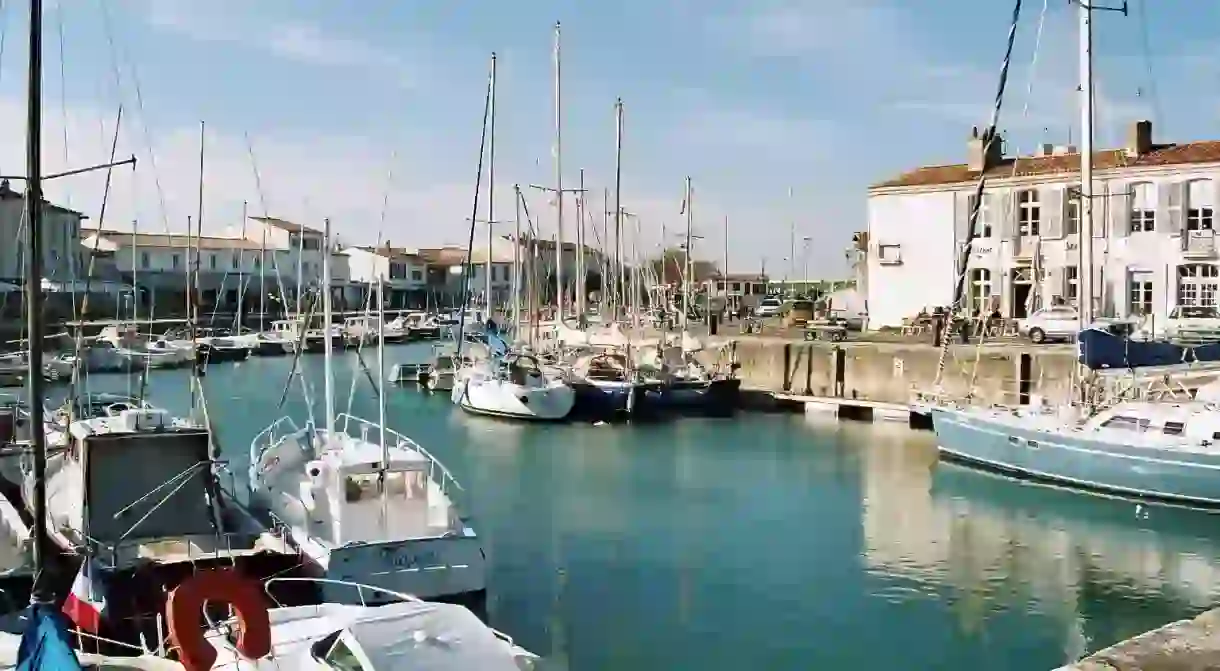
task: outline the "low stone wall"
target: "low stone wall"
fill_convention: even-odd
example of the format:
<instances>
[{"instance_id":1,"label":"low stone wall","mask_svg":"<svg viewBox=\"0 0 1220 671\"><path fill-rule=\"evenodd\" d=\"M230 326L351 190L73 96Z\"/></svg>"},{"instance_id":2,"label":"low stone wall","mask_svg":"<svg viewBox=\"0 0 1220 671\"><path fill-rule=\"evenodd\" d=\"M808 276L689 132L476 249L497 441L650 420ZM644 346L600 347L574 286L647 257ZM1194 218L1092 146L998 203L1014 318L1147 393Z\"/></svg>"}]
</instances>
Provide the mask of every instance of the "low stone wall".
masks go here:
<instances>
[{"instance_id":1,"label":"low stone wall","mask_svg":"<svg viewBox=\"0 0 1220 671\"><path fill-rule=\"evenodd\" d=\"M926 344L849 342L837 344L794 341L773 338L741 338L735 345L744 386L776 392L900 403L910 403L915 390L930 392L935 382L940 350ZM949 396L963 396L972 390L975 397L985 402L1015 403L1021 392L1052 398L1065 398L1075 356L1071 348L1010 345L977 347L951 346L942 380L942 391Z\"/></svg>"},{"instance_id":2,"label":"low stone wall","mask_svg":"<svg viewBox=\"0 0 1220 671\"><path fill-rule=\"evenodd\" d=\"M1220 608L1205 613L1193 619L1181 620L1104 649L1073 665L1062 667L1056 671L1201 671L1220 669Z\"/></svg>"}]
</instances>

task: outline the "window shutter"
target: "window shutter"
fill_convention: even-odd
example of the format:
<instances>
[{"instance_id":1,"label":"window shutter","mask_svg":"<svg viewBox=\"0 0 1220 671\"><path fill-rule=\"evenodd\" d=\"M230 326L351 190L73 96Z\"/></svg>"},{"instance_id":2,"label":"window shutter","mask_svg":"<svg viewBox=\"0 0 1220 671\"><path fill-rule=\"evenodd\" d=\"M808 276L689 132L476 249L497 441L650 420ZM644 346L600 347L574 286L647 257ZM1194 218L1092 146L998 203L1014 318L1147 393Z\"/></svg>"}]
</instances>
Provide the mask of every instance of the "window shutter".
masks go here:
<instances>
[{"instance_id":1,"label":"window shutter","mask_svg":"<svg viewBox=\"0 0 1220 671\"><path fill-rule=\"evenodd\" d=\"M956 198L954 211L955 219L954 227L955 235L955 240L959 247L965 242L968 236L968 232L972 195L968 193L959 193Z\"/></svg>"},{"instance_id":2,"label":"window shutter","mask_svg":"<svg viewBox=\"0 0 1220 671\"><path fill-rule=\"evenodd\" d=\"M999 205L996 209L998 217L1001 238L1016 239L1019 235L1019 228L1017 224L1016 207L1016 191L1009 191L1005 193L993 195L992 205Z\"/></svg>"},{"instance_id":3,"label":"window shutter","mask_svg":"<svg viewBox=\"0 0 1220 671\"><path fill-rule=\"evenodd\" d=\"M1067 296L1066 287L1066 273L1063 267L1050 268L1048 275L1050 279L1048 285L1051 298L1063 298ZM1053 299L1046 302L1049 305L1054 303Z\"/></svg>"},{"instance_id":4,"label":"window shutter","mask_svg":"<svg viewBox=\"0 0 1220 671\"><path fill-rule=\"evenodd\" d=\"M1131 186L1121 182L1110 182L1111 191L1108 200L1110 208L1110 221L1112 234L1116 238L1128 237L1130 231L1130 214L1132 206L1131 200L1132 196L1130 192Z\"/></svg>"},{"instance_id":5,"label":"window shutter","mask_svg":"<svg viewBox=\"0 0 1220 671\"><path fill-rule=\"evenodd\" d=\"M1185 205L1186 183L1179 182L1168 184L1165 201L1167 202L1169 229L1172 235L1183 235L1185 228L1185 213L1183 209Z\"/></svg>"},{"instance_id":6,"label":"window shutter","mask_svg":"<svg viewBox=\"0 0 1220 671\"><path fill-rule=\"evenodd\" d=\"M1064 189L1060 188L1043 189L1039 197L1042 199L1041 210L1043 220L1042 237L1049 239L1058 239L1063 237L1065 228L1064 221L1065 210L1063 202L1064 196Z\"/></svg>"},{"instance_id":7,"label":"window shutter","mask_svg":"<svg viewBox=\"0 0 1220 671\"><path fill-rule=\"evenodd\" d=\"M1107 223L1109 211L1109 198L1106 189L1106 184L1101 181L1094 180L1093 185L1093 228L1092 237L1096 239L1106 237Z\"/></svg>"}]
</instances>

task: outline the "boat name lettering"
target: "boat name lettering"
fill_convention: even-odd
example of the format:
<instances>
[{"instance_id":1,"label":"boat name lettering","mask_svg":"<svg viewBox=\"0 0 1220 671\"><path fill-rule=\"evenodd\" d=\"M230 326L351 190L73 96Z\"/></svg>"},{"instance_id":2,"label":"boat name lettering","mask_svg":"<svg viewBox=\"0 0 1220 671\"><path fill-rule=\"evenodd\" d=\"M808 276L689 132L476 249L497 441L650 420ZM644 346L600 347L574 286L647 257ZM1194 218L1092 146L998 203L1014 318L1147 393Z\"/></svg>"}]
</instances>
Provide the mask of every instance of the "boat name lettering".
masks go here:
<instances>
[{"instance_id":1,"label":"boat name lettering","mask_svg":"<svg viewBox=\"0 0 1220 671\"><path fill-rule=\"evenodd\" d=\"M392 565L398 568L420 568L439 565L439 562L435 552L430 551L426 551L415 553L407 551L403 551L393 556L391 560Z\"/></svg>"}]
</instances>

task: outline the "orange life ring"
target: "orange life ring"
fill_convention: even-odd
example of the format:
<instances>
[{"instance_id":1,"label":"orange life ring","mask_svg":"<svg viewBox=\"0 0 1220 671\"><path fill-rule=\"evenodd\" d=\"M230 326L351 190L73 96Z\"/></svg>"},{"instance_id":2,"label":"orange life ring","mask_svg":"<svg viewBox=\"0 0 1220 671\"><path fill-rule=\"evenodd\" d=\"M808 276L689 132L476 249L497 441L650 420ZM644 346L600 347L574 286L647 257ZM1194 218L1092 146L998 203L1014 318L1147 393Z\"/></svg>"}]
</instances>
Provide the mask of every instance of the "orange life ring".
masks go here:
<instances>
[{"instance_id":1,"label":"orange life ring","mask_svg":"<svg viewBox=\"0 0 1220 671\"><path fill-rule=\"evenodd\" d=\"M236 612L239 631L236 648L244 656L255 660L271 653L271 632L268 607L258 582L243 576L231 568L200 570L171 591L167 603L167 618L171 643L178 648L180 661L187 671L208 671L217 659L217 650L205 639L203 627L203 608L206 602L229 603Z\"/></svg>"}]
</instances>

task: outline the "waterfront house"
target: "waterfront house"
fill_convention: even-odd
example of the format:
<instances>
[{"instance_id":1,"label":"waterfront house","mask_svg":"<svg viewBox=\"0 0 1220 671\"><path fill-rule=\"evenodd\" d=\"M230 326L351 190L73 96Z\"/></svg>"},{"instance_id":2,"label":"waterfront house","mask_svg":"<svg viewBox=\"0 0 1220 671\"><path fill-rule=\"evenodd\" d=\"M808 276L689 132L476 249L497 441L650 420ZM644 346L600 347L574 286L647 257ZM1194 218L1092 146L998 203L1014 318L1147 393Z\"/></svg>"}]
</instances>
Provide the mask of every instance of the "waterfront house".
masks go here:
<instances>
[{"instance_id":1,"label":"waterfront house","mask_svg":"<svg viewBox=\"0 0 1220 671\"><path fill-rule=\"evenodd\" d=\"M867 259L869 328L896 326L926 307L948 305L952 300L960 251L964 245L976 185L981 173L988 175L974 242L967 262L966 303L970 311L998 308L1004 317L1021 318L1032 310L1060 301L1078 305L1080 241L1079 154L1075 147L1044 145L1033 156L1005 158L1001 141L988 144L977 130L969 137L966 163L918 168L871 186L868 197ZM1214 220L1220 176L1220 140L1179 143L1156 142L1150 121L1133 123L1125 147L1094 152L1094 229L1091 243L1095 269L1093 302L1101 316L1151 315L1160 320L1177 305L1216 305L1220 276Z\"/></svg>"}]
</instances>

